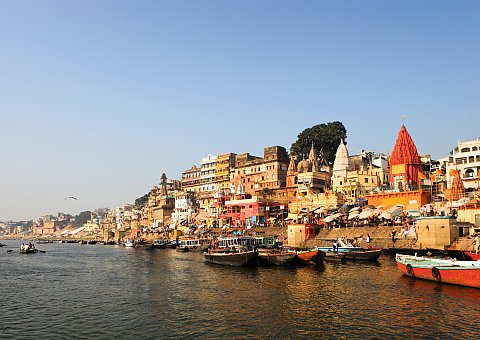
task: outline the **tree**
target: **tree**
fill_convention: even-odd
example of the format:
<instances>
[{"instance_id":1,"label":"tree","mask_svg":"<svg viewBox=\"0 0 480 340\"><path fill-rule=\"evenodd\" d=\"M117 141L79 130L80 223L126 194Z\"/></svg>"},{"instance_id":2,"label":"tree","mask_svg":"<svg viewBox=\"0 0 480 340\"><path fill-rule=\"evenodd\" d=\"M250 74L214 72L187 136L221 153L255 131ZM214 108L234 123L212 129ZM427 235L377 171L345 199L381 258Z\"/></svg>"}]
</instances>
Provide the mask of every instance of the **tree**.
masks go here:
<instances>
[{"instance_id":1,"label":"tree","mask_svg":"<svg viewBox=\"0 0 480 340\"><path fill-rule=\"evenodd\" d=\"M151 193L148 193L138 198L134 201L135 206L137 209L141 209L148 201L149 195Z\"/></svg>"},{"instance_id":2,"label":"tree","mask_svg":"<svg viewBox=\"0 0 480 340\"><path fill-rule=\"evenodd\" d=\"M273 195L273 190L269 188L263 188L260 193L260 195L264 198L268 197L272 195Z\"/></svg>"},{"instance_id":3,"label":"tree","mask_svg":"<svg viewBox=\"0 0 480 340\"><path fill-rule=\"evenodd\" d=\"M309 153L313 142L313 143L318 155L323 154L324 160L330 165L334 163L336 151L340 143L341 139L345 140L347 135L346 129L342 123L338 121L320 124L304 130L297 136L297 141L293 143L290 149L290 153L308 158Z\"/></svg>"},{"instance_id":4,"label":"tree","mask_svg":"<svg viewBox=\"0 0 480 340\"><path fill-rule=\"evenodd\" d=\"M84 211L79 214L80 215L75 216L74 220L71 225L72 225L73 228L77 228L83 226L91 217L91 211Z\"/></svg>"}]
</instances>

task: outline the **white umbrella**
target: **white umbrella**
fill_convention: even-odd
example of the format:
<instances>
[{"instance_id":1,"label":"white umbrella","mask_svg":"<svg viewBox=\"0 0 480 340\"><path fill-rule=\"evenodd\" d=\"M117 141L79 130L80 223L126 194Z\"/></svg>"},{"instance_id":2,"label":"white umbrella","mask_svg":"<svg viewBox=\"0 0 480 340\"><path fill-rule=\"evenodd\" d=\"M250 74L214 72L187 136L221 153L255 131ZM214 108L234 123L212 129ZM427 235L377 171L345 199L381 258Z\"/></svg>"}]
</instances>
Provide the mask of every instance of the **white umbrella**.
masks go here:
<instances>
[{"instance_id":1,"label":"white umbrella","mask_svg":"<svg viewBox=\"0 0 480 340\"><path fill-rule=\"evenodd\" d=\"M324 222L327 222L328 223L333 221L334 219L332 215L330 215L324 218Z\"/></svg>"},{"instance_id":2,"label":"white umbrella","mask_svg":"<svg viewBox=\"0 0 480 340\"><path fill-rule=\"evenodd\" d=\"M351 209L350 208L349 212L353 212L361 210L360 209L360 207L355 207Z\"/></svg>"},{"instance_id":3,"label":"white umbrella","mask_svg":"<svg viewBox=\"0 0 480 340\"><path fill-rule=\"evenodd\" d=\"M358 217L361 219L365 219L368 218L373 215L373 211L371 210L366 210L361 213L360 213Z\"/></svg>"},{"instance_id":4,"label":"white umbrella","mask_svg":"<svg viewBox=\"0 0 480 340\"><path fill-rule=\"evenodd\" d=\"M354 212L350 214L349 213L348 220L351 220L359 217L360 213L357 211L355 212Z\"/></svg>"},{"instance_id":5,"label":"white umbrella","mask_svg":"<svg viewBox=\"0 0 480 340\"><path fill-rule=\"evenodd\" d=\"M392 215L388 212L384 211L386 212L383 212L380 216L380 218L391 220L392 219Z\"/></svg>"}]
</instances>

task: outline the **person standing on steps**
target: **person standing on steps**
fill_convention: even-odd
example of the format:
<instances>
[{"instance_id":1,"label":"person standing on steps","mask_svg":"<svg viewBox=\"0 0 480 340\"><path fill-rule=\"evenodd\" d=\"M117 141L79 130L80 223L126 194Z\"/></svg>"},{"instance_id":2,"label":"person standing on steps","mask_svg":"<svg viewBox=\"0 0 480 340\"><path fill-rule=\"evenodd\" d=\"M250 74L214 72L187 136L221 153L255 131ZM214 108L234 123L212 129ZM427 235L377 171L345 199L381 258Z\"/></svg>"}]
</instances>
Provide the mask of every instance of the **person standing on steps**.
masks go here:
<instances>
[{"instance_id":1,"label":"person standing on steps","mask_svg":"<svg viewBox=\"0 0 480 340\"><path fill-rule=\"evenodd\" d=\"M394 229L393 228L391 234L393 245L395 245L396 239L396 230Z\"/></svg>"}]
</instances>

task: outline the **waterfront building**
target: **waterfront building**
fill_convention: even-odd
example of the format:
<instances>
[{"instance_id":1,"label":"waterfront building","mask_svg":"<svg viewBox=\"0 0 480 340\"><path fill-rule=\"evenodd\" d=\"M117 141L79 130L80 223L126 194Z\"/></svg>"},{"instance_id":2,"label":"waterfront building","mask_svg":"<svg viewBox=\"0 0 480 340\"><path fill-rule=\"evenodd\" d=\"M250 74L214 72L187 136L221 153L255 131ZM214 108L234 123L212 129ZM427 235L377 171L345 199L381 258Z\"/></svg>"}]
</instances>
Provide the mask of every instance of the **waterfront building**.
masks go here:
<instances>
[{"instance_id":1,"label":"waterfront building","mask_svg":"<svg viewBox=\"0 0 480 340\"><path fill-rule=\"evenodd\" d=\"M302 196L319 194L324 192L328 189L330 182L330 170L323 160L319 162L313 143L307 160L304 159L298 163L297 168L296 183L297 181L297 195Z\"/></svg>"},{"instance_id":2,"label":"waterfront building","mask_svg":"<svg viewBox=\"0 0 480 340\"><path fill-rule=\"evenodd\" d=\"M264 158L253 156L247 153L235 156L235 167L231 172L231 180L238 188L238 183L241 181L246 191L253 196L259 196L263 189L269 189L273 191L280 189L284 190L286 186L286 178L289 162L288 154L285 148L280 146L264 147Z\"/></svg>"},{"instance_id":3,"label":"waterfront building","mask_svg":"<svg viewBox=\"0 0 480 340\"><path fill-rule=\"evenodd\" d=\"M194 165L190 168L191 169L186 170L182 173L181 186L181 190L185 191L196 192L200 192L201 190L200 177L201 169Z\"/></svg>"},{"instance_id":4,"label":"waterfront building","mask_svg":"<svg viewBox=\"0 0 480 340\"><path fill-rule=\"evenodd\" d=\"M235 199L225 201L225 208L224 213L219 216L221 218L225 220L232 225L237 226L244 226L265 225L270 220L271 223L275 219L282 221L283 212L289 207L281 203L256 197L252 197L248 194L237 194ZM241 189L237 192L241 193Z\"/></svg>"},{"instance_id":5,"label":"waterfront building","mask_svg":"<svg viewBox=\"0 0 480 340\"><path fill-rule=\"evenodd\" d=\"M431 201L431 190L422 190L420 181L426 178L422 171L422 165L415 144L403 124L397 136L395 145L391 155L389 176L390 186L391 190L375 194L364 195L368 203L377 206L381 205L386 206L397 204L405 206L405 210L419 210L421 206Z\"/></svg>"},{"instance_id":6,"label":"waterfront building","mask_svg":"<svg viewBox=\"0 0 480 340\"><path fill-rule=\"evenodd\" d=\"M226 153L218 156L215 163L214 180L215 186L217 189L225 190L230 187L230 171L234 168L235 164L235 160L236 154L232 153Z\"/></svg>"},{"instance_id":7,"label":"waterfront building","mask_svg":"<svg viewBox=\"0 0 480 340\"><path fill-rule=\"evenodd\" d=\"M167 190L167 178L164 172L160 180L160 185L152 188L149 195L147 205L147 215L148 225L153 227L157 227L161 225L168 225L170 222L172 214L174 210L175 203L175 199L173 195L169 194Z\"/></svg>"},{"instance_id":8,"label":"waterfront building","mask_svg":"<svg viewBox=\"0 0 480 340\"><path fill-rule=\"evenodd\" d=\"M397 138L390 160L390 184L391 188L399 191L406 190L418 190L421 184L419 179L422 179L422 166L417 149L410 135L403 124Z\"/></svg>"},{"instance_id":9,"label":"waterfront building","mask_svg":"<svg viewBox=\"0 0 480 340\"><path fill-rule=\"evenodd\" d=\"M215 190L215 168L217 157L210 154L201 160L200 181L200 192L209 192Z\"/></svg>"},{"instance_id":10,"label":"waterfront building","mask_svg":"<svg viewBox=\"0 0 480 340\"><path fill-rule=\"evenodd\" d=\"M175 204L174 211L172 214L172 223L179 224L191 224L192 220L195 213L195 207L193 193L186 192L182 191L175 192Z\"/></svg>"},{"instance_id":11,"label":"waterfront building","mask_svg":"<svg viewBox=\"0 0 480 340\"><path fill-rule=\"evenodd\" d=\"M453 149L446 165L447 185L449 188L452 186L453 178L450 174L450 170L458 170L465 187L469 191L479 189L480 159L480 139L475 140L463 141L458 141L457 146Z\"/></svg>"},{"instance_id":12,"label":"waterfront building","mask_svg":"<svg viewBox=\"0 0 480 340\"><path fill-rule=\"evenodd\" d=\"M365 195L377 192L388 183L388 163L386 155L377 153L363 151L357 155L349 156L348 150L342 140L337 150L332 175L332 190L343 194L346 201L352 203L356 202Z\"/></svg>"}]
</instances>

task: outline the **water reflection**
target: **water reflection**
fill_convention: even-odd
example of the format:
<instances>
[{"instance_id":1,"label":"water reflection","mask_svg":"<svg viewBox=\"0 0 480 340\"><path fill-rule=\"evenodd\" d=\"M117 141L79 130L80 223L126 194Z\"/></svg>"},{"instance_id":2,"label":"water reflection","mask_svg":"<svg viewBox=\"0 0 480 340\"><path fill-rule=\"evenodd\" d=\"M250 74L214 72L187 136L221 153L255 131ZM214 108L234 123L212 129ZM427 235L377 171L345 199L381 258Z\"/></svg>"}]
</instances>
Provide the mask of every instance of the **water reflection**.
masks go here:
<instances>
[{"instance_id":1,"label":"water reflection","mask_svg":"<svg viewBox=\"0 0 480 340\"><path fill-rule=\"evenodd\" d=\"M10 274L0 276L0 292L6 302L2 312L2 336L19 337L27 330L29 335L44 338L92 337L111 338L166 338L191 337L214 338L232 337L239 338L301 338L392 337L443 337L476 337L475 324L467 316L478 310L480 290L413 279L402 276L391 258L383 257L376 263L326 263L323 267L281 268L230 268L204 263L202 253L179 253L169 249L132 249L99 245L50 244L42 245L47 253L23 256L17 253L1 252L0 272Z\"/></svg>"}]
</instances>

